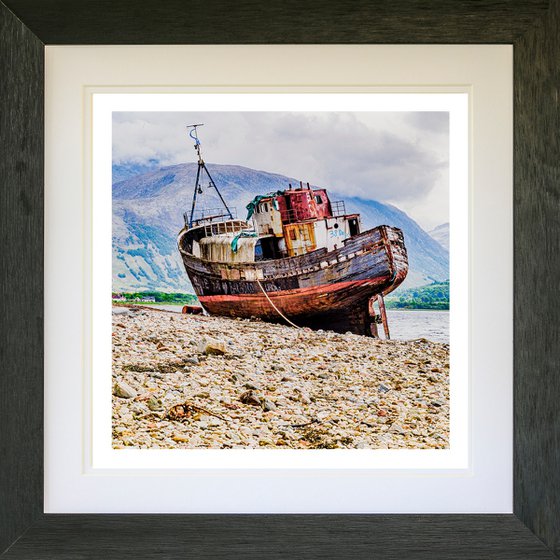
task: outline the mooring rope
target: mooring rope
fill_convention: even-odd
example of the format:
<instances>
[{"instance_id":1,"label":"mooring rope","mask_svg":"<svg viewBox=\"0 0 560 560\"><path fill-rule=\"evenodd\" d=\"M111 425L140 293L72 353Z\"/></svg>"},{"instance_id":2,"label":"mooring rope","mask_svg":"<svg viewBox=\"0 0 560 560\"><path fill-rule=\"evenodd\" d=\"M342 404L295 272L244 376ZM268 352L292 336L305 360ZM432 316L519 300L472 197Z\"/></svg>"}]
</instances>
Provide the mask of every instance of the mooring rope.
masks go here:
<instances>
[{"instance_id":1,"label":"mooring rope","mask_svg":"<svg viewBox=\"0 0 560 560\"><path fill-rule=\"evenodd\" d=\"M288 323L294 327L299 329L302 327L300 327L294 323L283 314L276 306L266 292L260 282L258 278L256 278L256 282L268 301L271 305L282 318Z\"/></svg>"}]
</instances>

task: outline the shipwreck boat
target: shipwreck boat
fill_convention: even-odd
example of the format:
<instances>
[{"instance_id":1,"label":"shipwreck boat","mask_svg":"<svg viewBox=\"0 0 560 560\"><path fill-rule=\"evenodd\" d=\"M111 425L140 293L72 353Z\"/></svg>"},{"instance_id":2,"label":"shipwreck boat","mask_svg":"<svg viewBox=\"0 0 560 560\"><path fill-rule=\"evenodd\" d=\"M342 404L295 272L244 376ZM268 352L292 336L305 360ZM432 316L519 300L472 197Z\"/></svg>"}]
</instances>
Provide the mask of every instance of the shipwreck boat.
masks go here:
<instances>
[{"instance_id":1,"label":"shipwreck boat","mask_svg":"<svg viewBox=\"0 0 560 560\"><path fill-rule=\"evenodd\" d=\"M245 220L237 219L218 190L200 154L200 145L194 125L191 131L198 157L198 170L190 215L185 212L185 226L178 235L178 247L187 273L202 305L209 314L244 318L257 317L267 321L284 322L297 326L377 336L377 323L383 323L386 337L390 337L382 298L403 282L408 270L407 254L402 230L388 225L381 225L361 232L360 214L346 213L344 202L331 202L325 189L312 188L307 184L291 185L285 190L258 196L247 206L248 215ZM215 189L223 205L222 211L196 213L197 195L202 193L201 183L204 173L209 178L208 187Z\"/></svg>"}]
</instances>

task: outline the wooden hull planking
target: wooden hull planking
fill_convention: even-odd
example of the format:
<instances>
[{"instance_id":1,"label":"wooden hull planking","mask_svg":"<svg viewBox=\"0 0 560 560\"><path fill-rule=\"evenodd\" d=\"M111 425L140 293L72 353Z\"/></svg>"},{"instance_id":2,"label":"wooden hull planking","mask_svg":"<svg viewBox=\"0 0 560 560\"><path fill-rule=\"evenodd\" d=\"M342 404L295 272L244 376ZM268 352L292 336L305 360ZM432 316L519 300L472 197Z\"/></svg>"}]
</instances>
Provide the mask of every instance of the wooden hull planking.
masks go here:
<instances>
[{"instance_id":1,"label":"wooden hull planking","mask_svg":"<svg viewBox=\"0 0 560 560\"><path fill-rule=\"evenodd\" d=\"M200 302L210 314L244 318L257 317L267 321L285 322L281 314L298 326L369 335L371 319L368 309L369 299L378 294L386 295L402 283L409 269L402 231L398 229L382 225L347 240L341 248L328 252L323 249L295 257L246 263L223 263L204 261L192 255L188 229L180 232L178 242L185 268Z\"/></svg>"}]
</instances>

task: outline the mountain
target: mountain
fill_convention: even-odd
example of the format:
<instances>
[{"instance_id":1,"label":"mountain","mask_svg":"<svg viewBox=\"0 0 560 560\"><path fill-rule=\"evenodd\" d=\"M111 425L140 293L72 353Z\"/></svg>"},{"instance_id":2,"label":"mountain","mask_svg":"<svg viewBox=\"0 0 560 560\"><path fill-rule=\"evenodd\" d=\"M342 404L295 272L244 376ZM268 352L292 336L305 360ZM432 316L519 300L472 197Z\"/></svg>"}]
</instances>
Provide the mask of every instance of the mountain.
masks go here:
<instances>
[{"instance_id":1,"label":"mountain","mask_svg":"<svg viewBox=\"0 0 560 560\"><path fill-rule=\"evenodd\" d=\"M154 171L160 168L158 160L151 159L146 162L141 163L135 162L129 162L121 164L113 164L112 169L112 185L138 175Z\"/></svg>"},{"instance_id":2,"label":"mountain","mask_svg":"<svg viewBox=\"0 0 560 560\"><path fill-rule=\"evenodd\" d=\"M187 292L192 290L177 249L176 238L183 225L183 213L189 209L197 170L197 163L185 163L138 174L113 184L113 291L134 291L149 290ZM347 211L361 213L363 230L382 224L397 226L403 230L409 257L410 271L404 286L411 287L448 279L449 253L405 213L393 206L375 201L342 196L329 188L331 200L345 200ZM245 207L256 195L288 188L288 183L299 184L296 180L284 176L235 165L208 164L208 167L224 198L232 208L237 207L239 218L245 218ZM208 189L205 181L201 200L208 206L220 207L214 189Z\"/></svg>"},{"instance_id":3,"label":"mountain","mask_svg":"<svg viewBox=\"0 0 560 560\"><path fill-rule=\"evenodd\" d=\"M440 225L428 232L431 237L435 239L438 243L448 251L449 251L449 223L445 223Z\"/></svg>"}]
</instances>

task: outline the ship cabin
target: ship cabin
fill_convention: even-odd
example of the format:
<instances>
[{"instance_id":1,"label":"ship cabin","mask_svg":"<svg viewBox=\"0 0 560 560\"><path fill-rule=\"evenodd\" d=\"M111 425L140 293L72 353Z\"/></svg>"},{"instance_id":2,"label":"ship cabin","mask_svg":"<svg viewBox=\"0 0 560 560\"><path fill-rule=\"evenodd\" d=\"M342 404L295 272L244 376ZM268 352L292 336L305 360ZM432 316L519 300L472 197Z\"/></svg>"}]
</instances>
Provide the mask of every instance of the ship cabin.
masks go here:
<instances>
[{"instance_id":1,"label":"ship cabin","mask_svg":"<svg viewBox=\"0 0 560 560\"><path fill-rule=\"evenodd\" d=\"M256 260L265 260L302 255L324 247L329 251L339 249L345 240L360 233L360 214L346 214L344 201L331 202L325 189L314 189L300 182L300 186L294 189L290 183L289 189L269 195L257 197L252 204L253 212L252 216L254 227L258 237L255 249Z\"/></svg>"},{"instance_id":2,"label":"ship cabin","mask_svg":"<svg viewBox=\"0 0 560 560\"><path fill-rule=\"evenodd\" d=\"M342 247L345 240L361 232L360 214L346 214L344 201L331 202L325 189L314 189L301 183L296 189L290 184L289 189L256 197L247 207L250 211L246 221L239 220L228 209L229 215L215 209L204 211L191 227L187 227L188 233L184 239L184 249L195 257L212 262L243 263L299 256L321 248L331 251ZM253 227L248 223L251 218ZM187 213L184 221L187 225Z\"/></svg>"}]
</instances>

